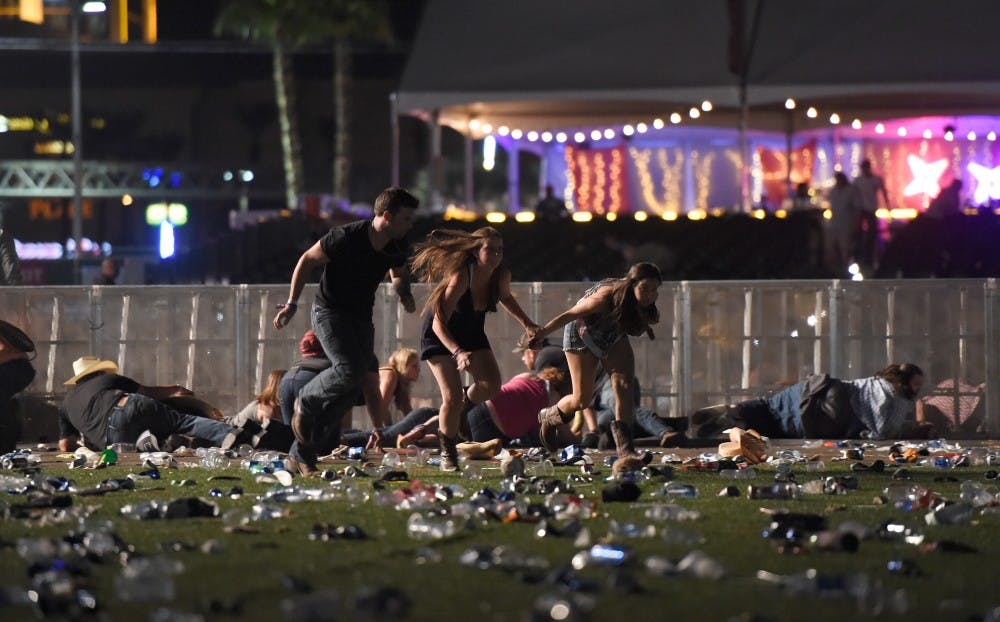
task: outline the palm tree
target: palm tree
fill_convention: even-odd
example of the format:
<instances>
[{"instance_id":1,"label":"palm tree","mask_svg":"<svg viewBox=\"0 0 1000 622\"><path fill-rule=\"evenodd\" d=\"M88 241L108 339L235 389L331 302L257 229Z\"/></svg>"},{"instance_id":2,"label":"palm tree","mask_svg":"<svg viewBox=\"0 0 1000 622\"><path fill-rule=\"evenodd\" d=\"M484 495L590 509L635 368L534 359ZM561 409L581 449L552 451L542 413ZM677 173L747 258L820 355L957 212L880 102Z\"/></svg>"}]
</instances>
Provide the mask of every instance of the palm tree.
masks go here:
<instances>
[{"instance_id":1,"label":"palm tree","mask_svg":"<svg viewBox=\"0 0 1000 622\"><path fill-rule=\"evenodd\" d=\"M216 21L216 32L237 34L247 39L269 45L273 53L273 69L286 183L286 199L289 209L294 209L302 182L302 156L295 102L294 76L291 70L289 54L303 44L332 42L334 61L333 91L334 95L334 163L333 184L334 196L347 199L349 191L351 137L350 133L351 47L354 42L363 40L388 42L391 38L386 4L380 0L228 0Z\"/></svg>"},{"instance_id":2,"label":"palm tree","mask_svg":"<svg viewBox=\"0 0 1000 622\"><path fill-rule=\"evenodd\" d=\"M293 0L227 0L216 21L215 28L216 34L235 34L251 41L268 45L272 51L272 75L278 112L286 191L286 205L288 209L296 209L302 183L302 159L296 107L294 74L291 69L291 52L298 46L309 41L312 32L308 12L303 10L303 5L310 3Z\"/></svg>"},{"instance_id":3,"label":"palm tree","mask_svg":"<svg viewBox=\"0 0 1000 622\"><path fill-rule=\"evenodd\" d=\"M388 43L393 39L388 17L387 5L383 2L370 0L313 0L314 4L321 5L329 11L327 15L330 27L328 34L333 43L334 148L333 171L333 195L341 199L349 198L349 183L351 163L351 110L350 103L352 64L352 47L354 43L365 41Z\"/></svg>"}]
</instances>

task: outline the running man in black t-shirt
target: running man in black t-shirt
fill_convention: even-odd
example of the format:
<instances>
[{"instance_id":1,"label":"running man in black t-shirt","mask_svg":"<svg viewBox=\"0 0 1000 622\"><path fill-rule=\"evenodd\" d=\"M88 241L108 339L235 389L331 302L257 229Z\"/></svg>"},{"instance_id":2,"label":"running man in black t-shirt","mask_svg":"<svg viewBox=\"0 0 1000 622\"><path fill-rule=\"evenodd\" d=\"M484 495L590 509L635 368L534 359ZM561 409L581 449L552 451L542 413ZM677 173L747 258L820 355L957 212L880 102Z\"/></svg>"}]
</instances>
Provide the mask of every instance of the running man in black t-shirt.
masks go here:
<instances>
[{"instance_id":1,"label":"running man in black t-shirt","mask_svg":"<svg viewBox=\"0 0 1000 622\"><path fill-rule=\"evenodd\" d=\"M331 363L331 367L320 373L302 389L295 403L292 425L296 440L290 451L290 463L306 476L316 473L317 456L332 450L339 440L341 419L354 405L367 372L374 359L374 331L372 316L375 294L386 273L391 271L392 282L407 313L415 310L415 303L411 293L407 264L410 248L405 238L412 225L419 201L404 189L392 187L385 190L376 198L373 219L359 221L333 228L301 256L293 272L288 301L281 306L273 322L277 329L284 327L296 312L298 299L307 278L317 267L324 266L312 312L312 327ZM377 427L373 434L373 445L378 447L380 436Z\"/></svg>"}]
</instances>

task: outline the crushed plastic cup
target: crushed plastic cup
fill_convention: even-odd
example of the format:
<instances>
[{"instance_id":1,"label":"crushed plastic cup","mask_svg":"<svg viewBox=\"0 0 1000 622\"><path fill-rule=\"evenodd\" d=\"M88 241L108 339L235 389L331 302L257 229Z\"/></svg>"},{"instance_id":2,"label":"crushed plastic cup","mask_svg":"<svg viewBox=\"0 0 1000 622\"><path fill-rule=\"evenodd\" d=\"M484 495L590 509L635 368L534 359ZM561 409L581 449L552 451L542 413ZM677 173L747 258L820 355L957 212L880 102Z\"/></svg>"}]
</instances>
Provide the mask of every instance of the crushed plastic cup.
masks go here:
<instances>
[{"instance_id":1,"label":"crushed plastic cup","mask_svg":"<svg viewBox=\"0 0 1000 622\"><path fill-rule=\"evenodd\" d=\"M691 575L698 578L716 580L723 578L726 573L725 569L720 562L700 551L696 550L690 552L678 562L677 567L678 572Z\"/></svg>"},{"instance_id":2,"label":"crushed plastic cup","mask_svg":"<svg viewBox=\"0 0 1000 622\"><path fill-rule=\"evenodd\" d=\"M175 596L174 576L182 572L184 568L183 563L164 556L151 556L149 557L131 557L129 562L114 579L114 590L118 599L125 602L173 601Z\"/></svg>"},{"instance_id":3,"label":"crushed plastic cup","mask_svg":"<svg viewBox=\"0 0 1000 622\"><path fill-rule=\"evenodd\" d=\"M825 463L821 460L812 460L806 462L806 472L824 472L826 469Z\"/></svg>"},{"instance_id":4,"label":"crushed plastic cup","mask_svg":"<svg viewBox=\"0 0 1000 622\"><path fill-rule=\"evenodd\" d=\"M227 468L231 465L231 459L223 453L219 452L206 452L201 459L201 466L214 469Z\"/></svg>"},{"instance_id":5,"label":"crushed plastic cup","mask_svg":"<svg viewBox=\"0 0 1000 622\"><path fill-rule=\"evenodd\" d=\"M469 463L465 463L462 468L461 473L461 478L469 480L483 480L482 468L478 465Z\"/></svg>"},{"instance_id":6,"label":"crushed plastic cup","mask_svg":"<svg viewBox=\"0 0 1000 622\"><path fill-rule=\"evenodd\" d=\"M675 521L698 520L701 516L700 512L686 508L676 504L655 504L645 509L644 516L649 519L655 521Z\"/></svg>"},{"instance_id":7,"label":"crushed plastic cup","mask_svg":"<svg viewBox=\"0 0 1000 622\"><path fill-rule=\"evenodd\" d=\"M609 523L608 531L610 536L617 538L635 539L640 538L651 538L656 536L656 528L651 524L642 524L630 522L620 522L613 519Z\"/></svg>"},{"instance_id":8,"label":"crushed plastic cup","mask_svg":"<svg viewBox=\"0 0 1000 622\"><path fill-rule=\"evenodd\" d=\"M551 460L547 459L544 459L539 462L529 464L527 467L527 472L530 476L541 477L550 477L554 475L555 471L555 467Z\"/></svg>"},{"instance_id":9,"label":"crushed plastic cup","mask_svg":"<svg viewBox=\"0 0 1000 622\"><path fill-rule=\"evenodd\" d=\"M665 543L687 547L700 545L705 543L705 539L703 535L697 531L672 525L661 528L661 538Z\"/></svg>"},{"instance_id":10,"label":"crushed plastic cup","mask_svg":"<svg viewBox=\"0 0 1000 622\"><path fill-rule=\"evenodd\" d=\"M400 467L402 463L399 453L395 452L388 452L383 455L381 466L390 468L395 469Z\"/></svg>"},{"instance_id":11,"label":"crushed plastic cup","mask_svg":"<svg viewBox=\"0 0 1000 622\"><path fill-rule=\"evenodd\" d=\"M407 521L407 535L411 538L417 540L436 540L451 537L460 531L459 523L454 516L431 513L426 514L418 513L412 513Z\"/></svg>"},{"instance_id":12,"label":"crushed plastic cup","mask_svg":"<svg viewBox=\"0 0 1000 622\"><path fill-rule=\"evenodd\" d=\"M977 508L986 506L998 500L997 487L984 485L980 483L969 480L962 482L960 489L960 497L962 501L971 505Z\"/></svg>"},{"instance_id":13,"label":"crushed plastic cup","mask_svg":"<svg viewBox=\"0 0 1000 622\"><path fill-rule=\"evenodd\" d=\"M757 475L756 470L752 467L746 467L748 468L736 469L723 469L719 471L719 475L724 479L741 480L747 480L754 479Z\"/></svg>"}]
</instances>

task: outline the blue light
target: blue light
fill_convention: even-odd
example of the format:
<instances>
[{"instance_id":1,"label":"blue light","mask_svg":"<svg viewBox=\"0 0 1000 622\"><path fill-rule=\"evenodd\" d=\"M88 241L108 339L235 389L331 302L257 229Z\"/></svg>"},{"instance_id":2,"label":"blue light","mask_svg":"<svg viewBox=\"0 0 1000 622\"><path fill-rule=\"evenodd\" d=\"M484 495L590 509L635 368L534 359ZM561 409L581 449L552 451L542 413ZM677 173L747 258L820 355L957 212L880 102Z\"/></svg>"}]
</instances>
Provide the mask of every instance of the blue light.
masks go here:
<instances>
[{"instance_id":1,"label":"blue light","mask_svg":"<svg viewBox=\"0 0 1000 622\"><path fill-rule=\"evenodd\" d=\"M176 188L180 187L182 180L182 173L174 171L170 174L169 179L169 184L171 188Z\"/></svg>"},{"instance_id":2,"label":"blue light","mask_svg":"<svg viewBox=\"0 0 1000 622\"><path fill-rule=\"evenodd\" d=\"M167 221L163 221L160 225L159 254L161 259L165 259L173 256L175 251L174 226Z\"/></svg>"},{"instance_id":3,"label":"blue light","mask_svg":"<svg viewBox=\"0 0 1000 622\"><path fill-rule=\"evenodd\" d=\"M149 177L148 182L149 186L152 188L159 186L161 180L160 176L154 174Z\"/></svg>"}]
</instances>

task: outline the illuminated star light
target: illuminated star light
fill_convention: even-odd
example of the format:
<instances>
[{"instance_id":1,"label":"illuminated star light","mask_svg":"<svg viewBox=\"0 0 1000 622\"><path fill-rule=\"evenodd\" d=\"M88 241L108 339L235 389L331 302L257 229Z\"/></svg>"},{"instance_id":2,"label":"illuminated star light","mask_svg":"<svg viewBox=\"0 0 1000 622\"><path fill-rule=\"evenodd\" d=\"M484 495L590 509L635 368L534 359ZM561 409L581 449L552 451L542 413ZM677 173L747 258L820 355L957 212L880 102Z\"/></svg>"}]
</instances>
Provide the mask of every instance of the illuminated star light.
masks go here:
<instances>
[{"instance_id":1,"label":"illuminated star light","mask_svg":"<svg viewBox=\"0 0 1000 622\"><path fill-rule=\"evenodd\" d=\"M907 158L907 163L913 175L913 180L904 188L903 193L906 197L922 194L935 198L940 192L939 179L948 166L948 160L942 159L928 163L917 156L911 154Z\"/></svg>"},{"instance_id":2,"label":"illuminated star light","mask_svg":"<svg viewBox=\"0 0 1000 622\"><path fill-rule=\"evenodd\" d=\"M1000 165L991 169L976 163L970 163L967 168L970 174L974 176L977 183L973 198L974 203L981 205L986 203L990 200L1000 200Z\"/></svg>"}]
</instances>

